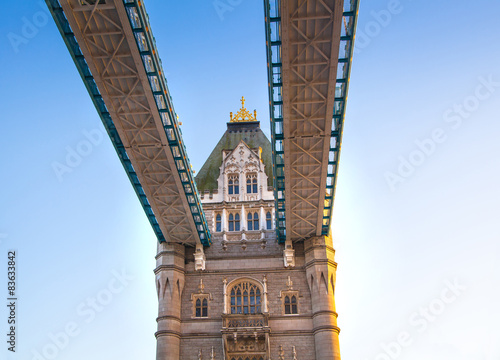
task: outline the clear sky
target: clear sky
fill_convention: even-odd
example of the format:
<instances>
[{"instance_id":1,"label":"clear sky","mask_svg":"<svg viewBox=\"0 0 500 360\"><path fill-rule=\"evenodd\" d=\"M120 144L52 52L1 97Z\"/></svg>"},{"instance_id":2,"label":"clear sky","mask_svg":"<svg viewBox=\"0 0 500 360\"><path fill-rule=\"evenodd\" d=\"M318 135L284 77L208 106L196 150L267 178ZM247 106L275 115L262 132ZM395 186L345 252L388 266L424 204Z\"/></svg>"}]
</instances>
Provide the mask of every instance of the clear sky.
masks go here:
<instances>
[{"instance_id":1,"label":"clear sky","mask_svg":"<svg viewBox=\"0 0 500 360\"><path fill-rule=\"evenodd\" d=\"M369 360L499 360L500 247L499 242L500 184L500 121L500 3L496 0L456 1L362 0L359 15L357 49L353 63L333 224L338 264L336 298L339 317L341 353L344 359ZM6 302L7 250L16 249L18 273L18 339L16 355L8 352L4 337L7 331L7 308L0 306L1 359L41 360L34 354L49 354L51 359L155 359L156 300L153 275L156 240L134 192L103 127L59 33L41 1L16 1L4 3L4 16L0 26L0 115L1 204L0 211L0 304ZM246 96L248 109L257 109L262 128L269 133L263 6L260 0L219 1L232 9L218 14L212 0L166 1L145 0L146 6L194 170L199 170L226 127L230 111L238 111L240 96ZM92 135L95 144L59 178L53 168L55 163L64 164L82 145Z\"/></svg>"}]
</instances>

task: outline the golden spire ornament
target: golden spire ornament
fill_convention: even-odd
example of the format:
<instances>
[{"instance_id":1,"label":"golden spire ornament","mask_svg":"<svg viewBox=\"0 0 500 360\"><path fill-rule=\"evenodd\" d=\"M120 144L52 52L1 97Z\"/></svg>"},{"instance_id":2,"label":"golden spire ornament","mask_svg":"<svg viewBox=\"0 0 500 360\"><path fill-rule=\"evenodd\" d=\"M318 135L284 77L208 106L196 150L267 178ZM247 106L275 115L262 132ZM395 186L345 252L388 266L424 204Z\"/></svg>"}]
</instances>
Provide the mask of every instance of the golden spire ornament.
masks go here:
<instances>
[{"instance_id":1,"label":"golden spire ornament","mask_svg":"<svg viewBox=\"0 0 500 360\"><path fill-rule=\"evenodd\" d=\"M233 116L233 112L230 112L230 122L250 122L257 121L257 113L255 109L253 115L245 108L245 98L242 96L241 100L240 100L242 104L241 109Z\"/></svg>"}]
</instances>

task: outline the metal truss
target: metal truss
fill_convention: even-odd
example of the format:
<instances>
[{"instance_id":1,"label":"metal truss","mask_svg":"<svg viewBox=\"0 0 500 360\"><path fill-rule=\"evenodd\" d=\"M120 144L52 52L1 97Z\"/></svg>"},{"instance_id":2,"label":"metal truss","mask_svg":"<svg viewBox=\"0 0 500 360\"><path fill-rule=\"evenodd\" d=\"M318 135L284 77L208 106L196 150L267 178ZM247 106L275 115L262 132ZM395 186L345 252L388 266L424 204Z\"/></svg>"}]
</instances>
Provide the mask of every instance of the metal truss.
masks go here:
<instances>
[{"instance_id":1,"label":"metal truss","mask_svg":"<svg viewBox=\"0 0 500 360\"><path fill-rule=\"evenodd\" d=\"M280 241L290 240L295 241L316 235L329 235L343 127L358 7L358 0L295 0L289 1L265 0L269 88L273 153L273 170L277 215L277 234Z\"/></svg>"},{"instance_id":2,"label":"metal truss","mask_svg":"<svg viewBox=\"0 0 500 360\"><path fill-rule=\"evenodd\" d=\"M204 245L210 245L210 235L186 152L177 120L145 9L140 1L126 0L64 0L60 3L56 0L46 0L55 20L99 113L159 240L195 245L200 242Z\"/></svg>"}]
</instances>

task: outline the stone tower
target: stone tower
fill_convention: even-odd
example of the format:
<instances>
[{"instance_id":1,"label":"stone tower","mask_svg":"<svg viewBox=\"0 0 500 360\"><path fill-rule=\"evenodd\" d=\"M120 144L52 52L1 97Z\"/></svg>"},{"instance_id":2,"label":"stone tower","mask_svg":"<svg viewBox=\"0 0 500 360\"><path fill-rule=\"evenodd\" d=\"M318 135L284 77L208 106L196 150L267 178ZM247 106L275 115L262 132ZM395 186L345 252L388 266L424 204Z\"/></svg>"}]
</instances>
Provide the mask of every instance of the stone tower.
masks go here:
<instances>
[{"instance_id":1,"label":"stone tower","mask_svg":"<svg viewBox=\"0 0 500 360\"><path fill-rule=\"evenodd\" d=\"M203 249L171 243L163 243L158 246L157 265L155 271L159 305L157 340L157 360L339 360L340 356L334 299L336 265L331 237L314 237L292 244L280 244L276 241L274 200L272 182L271 144L262 131L255 112L251 114L246 109L242 97L242 107L236 115L231 114L226 131L196 177L196 181L212 236L212 245Z\"/></svg>"}]
</instances>

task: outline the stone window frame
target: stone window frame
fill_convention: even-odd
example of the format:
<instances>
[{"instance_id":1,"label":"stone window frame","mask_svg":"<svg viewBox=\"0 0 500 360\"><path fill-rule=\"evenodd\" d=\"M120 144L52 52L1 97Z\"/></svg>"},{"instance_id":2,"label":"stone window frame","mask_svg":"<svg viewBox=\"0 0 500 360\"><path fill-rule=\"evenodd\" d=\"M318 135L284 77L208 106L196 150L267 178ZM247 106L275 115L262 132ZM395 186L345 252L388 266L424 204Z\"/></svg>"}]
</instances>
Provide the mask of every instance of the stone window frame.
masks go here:
<instances>
[{"instance_id":1,"label":"stone window frame","mask_svg":"<svg viewBox=\"0 0 500 360\"><path fill-rule=\"evenodd\" d=\"M257 194L258 192L258 175L259 174L251 172L253 173L247 173L246 176L246 190L247 194Z\"/></svg>"},{"instance_id":2,"label":"stone window frame","mask_svg":"<svg viewBox=\"0 0 500 360\"><path fill-rule=\"evenodd\" d=\"M215 232L222 232L222 214L220 213L216 213L215 216Z\"/></svg>"},{"instance_id":3,"label":"stone window frame","mask_svg":"<svg viewBox=\"0 0 500 360\"><path fill-rule=\"evenodd\" d=\"M264 304L265 300L264 295L264 288L261 283L257 280L250 278L244 277L246 278L239 278L232 281L228 284L227 291L227 304L228 314L233 315L259 315L264 313ZM245 286L241 286L246 283L256 287L260 295L255 294L255 297L260 296L259 304L257 304L257 300L255 300L255 313L251 313L250 308L250 301L248 304L249 310L248 314L245 314L243 309L245 305L243 299L243 293L242 296L242 302L241 304L242 312L240 313L237 312L237 300L233 306L232 303L232 291L237 287L245 288ZM235 307L235 313L233 313L233 307ZM260 307L260 311L256 311L259 309Z\"/></svg>"},{"instance_id":4,"label":"stone window frame","mask_svg":"<svg viewBox=\"0 0 500 360\"><path fill-rule=\"evenodd\" d=\"M196 294L192 294L191 296L192 306L192 313L191 317L194 319L205 319L210 318L211 306L211 301L212 299L211 294L207 293L200 293ZM196 307L197 300L200 300L201 304L203 304L203 301L206 300L207 304L207 316L196 316L196 311L197 305ZM203 305L202 305L201 305L201 309L203 309Z\"/></svg>"},{"instance_id":5,"label":"stone window frame","mask_svg":"<svg viewBox=\"0 0 500 360\"><path fill-rule=\"evenodd\" d=\"M256 209L256 211L252 211L250 208L247 213L247 220L246 218L247 226L247 230L250 231L256 231L260 230L260 224L259 213Z\"/></svg>"},{"instance_id":6,"label":"stone window frame","mask_svg":"<svg viewBox=\"0 0 500 360\"><path fill-rule=\"evenodd\" d=\"M228 183L228 195L239 195L239 174L235 173L230 173L227 175Z\"/></svg>"},{"instance_id":7,"label":"stone window frame","mask_svg":"<svg viewBox=\"0 0 500 360\"><path fill-rule=\"evenodd\" d=\"M265 219L266 223L266 229L268 230L272 230L273 225L272 222L272 214L271 210L267 210L269 211L266 211Z\"/></svg>"},{"instance_id":8,"label":"stone window frame","mask_svg":"<svg viewBox=\"0 0 500 360\"><path fill-rule=\"evenodd\" d=\"M300 314L300 298L299 291L297 290L282 290L280 293L281 303L282 315L285 316L295 316ZM288 314L286 313L285 308L285 300L287 296L288 296L291 300L293 296L296 298L296 302L297 312L295 313L292 312L292 301L290 304L290 313Z\"/></svg>"},{"instance_id":9,"label":"stone window frame","mask_svg":"<svg viewBox=\"0 0 500 360\"><path fill-rule=\"evenodd\" d=\"M228 217L228 228L227 228L229 232L236 232L241 231L241 217L239 212L229 212ZM231 222L233 226L231 230Z\"/></svg>"}]
</instances>

